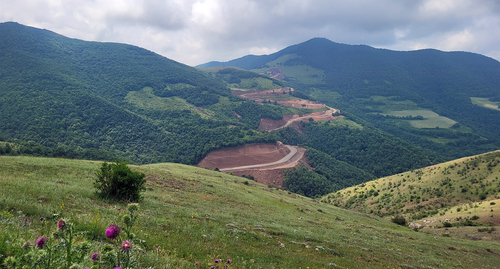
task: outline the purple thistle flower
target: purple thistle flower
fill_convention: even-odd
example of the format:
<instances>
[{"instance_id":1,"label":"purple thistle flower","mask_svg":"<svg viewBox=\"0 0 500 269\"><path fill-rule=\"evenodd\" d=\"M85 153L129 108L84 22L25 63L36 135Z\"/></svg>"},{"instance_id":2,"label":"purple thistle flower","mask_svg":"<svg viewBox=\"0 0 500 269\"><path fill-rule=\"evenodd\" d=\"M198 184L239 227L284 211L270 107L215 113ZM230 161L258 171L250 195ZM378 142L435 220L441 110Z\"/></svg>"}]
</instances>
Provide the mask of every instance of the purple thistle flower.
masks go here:
<instances>
[{"instance_id":1,"label":"purple thistle flower","mask_svg":"<svg viewBox=\"0 0 500 269\"><path fill-rule=\"evenodd\" d=\"M83 269L90 269L88 267L84 267Z\"/></svg>"},{"instance_id":2,"label":"purple thistle flower","mask_svg":"<svg viewBox=\"0 0 500 269\"><path fill-rule=\"evenodd\" d=\"M63 229L66 225L66 223L62 220L61 219L58 223L58 229Z\"/></svg>"},{"instance_id":3,"label":"purple thistle flower","mask_svg":"<svg viewBox=\"0 0 500 269\"><path fill-rule=\"evenodd\" d=\"M36 248L43 249L46 244L47 244L48 238L45 236L41 237L36 241L36 245L38 247Z\"/></svg>"},{"instance_id":4,"label":"purple thistle flower","mask_svg":"<svg viewBox=\"0 0 500 269\"><path fill-rule=\"evenodd\" d=\"M129 250L131 247L131 243L128 241L124 241L121 246L121 247L124 252L129 251Z\"/></svg>"},{"instance_id":5,"label":"purple thistle flower","mask_svg":"<svg viewBox=\"0 0 500 269\"><path fill-rule=\"evenodd\" d=\"M116 268L112 268L115 269L123 269L120 267L114 267Z\"/></svg>"},{"instance_id":6,"label":"purple thistle flower","mask_svg":"<svg viewBox=\"0 0 500 269\"><path fill-rule=\"evenodd\" d=\"M117 224L113 224L107 228L105 232L106 237L110 239L114 239L118 237L121 231L121 230L120 226L116 225Z\"/></svg>"},{"instance_id":7,"label":"purple thistle flower","mask_svg":"<svg viewBox=\"0 0 500 269\"><path fill-rule=\"evenodd\" d=\"M231 260L229 258L227 261L228 264L231 264Z\"/></svg>"},{"instance_id":8,"label":"purple thistle flower","mask_svg":"<svg viewBox=\"0 0 500 269\"><path fill-rule=\"evenodd\" d=\"M40 221L44 221L44 217L40 217Z\"/></svg>"},{"instance_id":9,"label":"purple thistle flower","mask_svg":"<svg viewBox=\"0 0 500 269\"><path fill-rule=\"evenodd\" d=\"M198 262L195 262L195 266L199 265L198 264Z\"/></svg>"},{"instance_id":10,"label":"purple thistle flower","mask_svg":"<svg viewBox=\"0 0 500 269\"><path fill-rule=\"evenodd\" d=\"M215 263L218 263L220 261L217 259L216 258Z\"/></svg>"},{"instance_id":11,"label":"purple thistle flower","mask_svg":"<svg viewBox=\"0 0 500 269\"><path fill-rule=\"evenodd\" d=\"M91 257L91 260L94 261L98 261L100 257L100 254L98 253L93 253Z\"/></svg>"}]
</instances>

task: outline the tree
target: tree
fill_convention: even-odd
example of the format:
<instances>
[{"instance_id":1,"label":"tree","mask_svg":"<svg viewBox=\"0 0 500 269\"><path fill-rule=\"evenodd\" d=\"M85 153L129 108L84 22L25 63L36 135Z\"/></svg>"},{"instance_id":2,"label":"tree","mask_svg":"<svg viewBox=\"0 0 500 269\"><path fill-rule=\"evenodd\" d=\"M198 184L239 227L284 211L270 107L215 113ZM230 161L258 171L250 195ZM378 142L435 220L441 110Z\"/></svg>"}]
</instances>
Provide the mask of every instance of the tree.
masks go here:
<instances>
[{"instance_id":1,"label":"tree","mask_svg":"<svg viewBox=\"0 0 500 269\"><path fill-rule=\"evenodd\" d=\"M144 185L146 181L144 173L132 171L127 165L127 163L118 160L114 163L110 163L104 162L96 174L96 178L94 182L94 186L96 190L97 195L106 199L127 201L130 202L136 202L142 199L141 192L145 191L146 189Z\"/></svg>"}]
</instances>

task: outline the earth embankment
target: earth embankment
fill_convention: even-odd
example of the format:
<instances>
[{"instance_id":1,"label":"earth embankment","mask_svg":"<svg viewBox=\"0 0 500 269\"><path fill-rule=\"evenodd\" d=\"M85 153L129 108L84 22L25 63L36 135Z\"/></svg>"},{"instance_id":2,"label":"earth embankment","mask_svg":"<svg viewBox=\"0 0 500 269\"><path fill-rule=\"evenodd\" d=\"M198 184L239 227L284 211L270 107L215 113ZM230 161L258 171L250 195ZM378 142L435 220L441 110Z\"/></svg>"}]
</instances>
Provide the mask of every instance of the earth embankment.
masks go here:
<instances>
[{"instance_id":1,"label":"earth embankment","mask_svg":"<svg viewBox=\"0 0 500 269\"><path fill-rule=\"evenodd\" d=\"M238 176L247 175L252 175L255 181L265 184L273 184L281 188L285 175L284 168L293 168L303 163L308 165L305 156L306 149L300 147L285 145L278 141L276 144L259 144L249 145L237 148L217 151L212 152L203 159L197 166L212 169L218 168L222 172L231 172Z\"/></svg>"}]
</instances>

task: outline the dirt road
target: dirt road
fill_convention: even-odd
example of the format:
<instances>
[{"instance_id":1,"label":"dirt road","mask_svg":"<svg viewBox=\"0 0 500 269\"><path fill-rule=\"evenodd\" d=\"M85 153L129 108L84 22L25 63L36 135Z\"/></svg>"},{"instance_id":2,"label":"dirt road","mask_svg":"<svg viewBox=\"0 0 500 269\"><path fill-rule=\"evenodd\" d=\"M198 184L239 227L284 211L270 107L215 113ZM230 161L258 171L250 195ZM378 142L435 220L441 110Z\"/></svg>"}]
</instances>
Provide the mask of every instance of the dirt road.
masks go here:
<instances>
[{"instance_id":1,"label":"dirt road","mask_svg":"<svg viewBox=\"0 0 500 269\"><path fill-rule=\"evenodd\" d=\"M226 172L230 171L248 169L259 168L263 168L280 164L282 164L288 161L298 153L297 148L293 146L285 145L290 151L291 152L281 159L277 161L269 163L252 165L242 166L237 167L227 168L220 169L221 172Z\"/></svg>"}]
</instances>

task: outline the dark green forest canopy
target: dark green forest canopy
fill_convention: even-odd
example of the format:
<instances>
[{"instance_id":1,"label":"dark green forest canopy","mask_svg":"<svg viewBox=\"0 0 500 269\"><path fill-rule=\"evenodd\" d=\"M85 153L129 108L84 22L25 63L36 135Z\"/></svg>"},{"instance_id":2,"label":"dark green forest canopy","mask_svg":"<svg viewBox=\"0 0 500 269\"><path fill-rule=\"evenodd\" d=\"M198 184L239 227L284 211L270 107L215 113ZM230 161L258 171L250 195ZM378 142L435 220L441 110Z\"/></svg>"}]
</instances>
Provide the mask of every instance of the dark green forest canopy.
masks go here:
<instances>
[{"instance_id":1,"label":"dark green forest canopy","mask_svg":"<svg viewBox=\"0 0 500 269\"><path fill-rule=\"evenodd\" d=\"M37 29L13 23L1 23L0 28L0 118L0 137L9 140L15 139L37 143L45 147L77 147L103 150L130 160L143 163L169 161L194 164L210 151L218 148L258 142L274 142L275 138L269 133L249 131L247 124L256 125L252 120L240 121L230 112L246 101L233 96L223 81L209 77L194 68L176 62L141 48L123 44L90 42L67 38L49 31ZM150 86L158 97L180 97L188 102L185 106L202 107L218 104L221 98L229 100L229 104L212 108L217 115L208 119L195 111L175 108L159 110L139 107L124 100L127 95L145 88ZM167 85L182 85L171 90Z\"/></svg>"}]
</instances>

